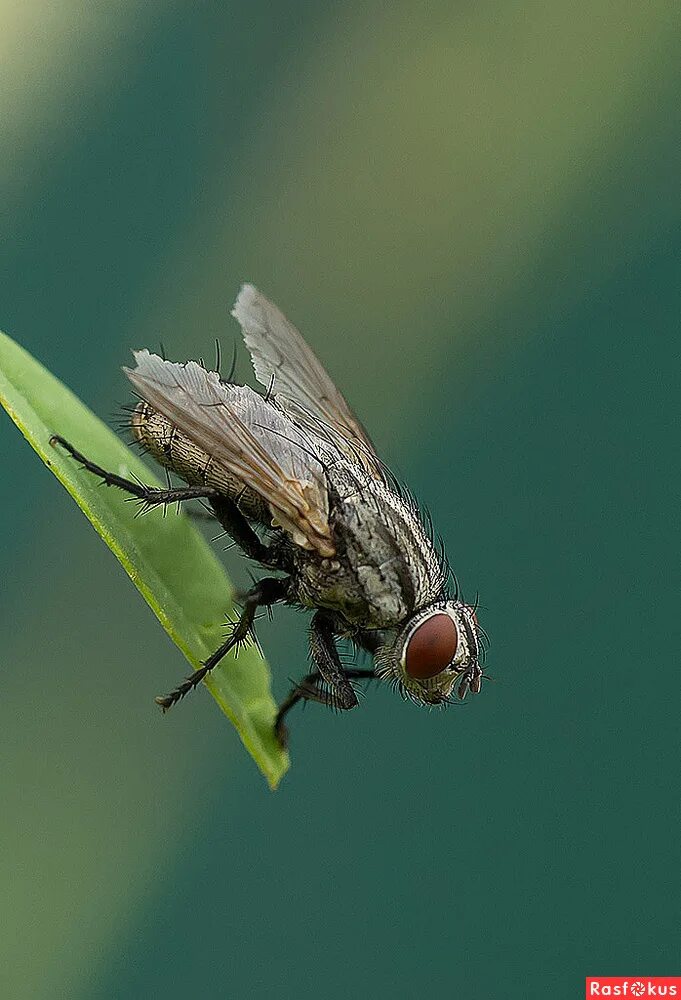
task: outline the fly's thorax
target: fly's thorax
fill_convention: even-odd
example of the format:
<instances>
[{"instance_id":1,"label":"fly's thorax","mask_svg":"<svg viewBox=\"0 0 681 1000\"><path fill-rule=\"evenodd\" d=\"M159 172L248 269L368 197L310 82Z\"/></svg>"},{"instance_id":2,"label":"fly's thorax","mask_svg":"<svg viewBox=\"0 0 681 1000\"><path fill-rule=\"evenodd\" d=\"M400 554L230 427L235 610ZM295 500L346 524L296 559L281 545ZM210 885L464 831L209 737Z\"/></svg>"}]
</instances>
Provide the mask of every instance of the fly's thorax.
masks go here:
<instances>
[{"instance_id":1,"label":"fly's thorax","mask_svg":"<svg viewBox=\"0 0 681 1000\"><path fill-rule=\"evenodd\" d=\"M145 402L140 402L131 415L131 430L134 438L146 453L192 486L209 486L230 499L239 498L239 506L242 511L255 519L265 521L269 519L266 504L251 490L245 489L242 482L224 470L209 453L199 447L170 420Z\"/></svg>"},{"instance_id":2,"label":"fly's thorax","mask_svg":"<svg viewBox=\"0 0 681 1000\"><path fill-rule=\"evenodd\" d=\"M430 602L442 593L443 581L442 567L415 508L383 483L367 475L360 467L342 461L329 466L327 473L330 484L330 513L339 555L345 572L350 574L360 597L354 623L372 629L393 628L400 625L418 607Z\"/></svg>"},{"instance_id":3,"label":"fly's thorax","mask_svg":"<svg viewBox=\"0 0 681 1000\"><path fill-rule=\"evenodd\" d=\"M480 692L482 673L480 662L480 632L474 609L459 600L433 603L412 616L403 627L380 651L377 658L380 676L395 683L415 702L430 704L441 704L449 701L455 689L462 700L469 691L476 693Z\"/></svg>"},{"instance_id":4,"label":"fly's thorax","mask_svg":"<svg viewBox=\"0 0 681 1000\"><path fill-rule=\"evenodd\" d=\"M302 606L310 608L324 608L338 613L347 623L362 624L370 613L363 590L347 561L341 557L322 558L317 555L298 548L293 548L294 570L293 575L296 599Z\"/></svg>"}]
</instances>

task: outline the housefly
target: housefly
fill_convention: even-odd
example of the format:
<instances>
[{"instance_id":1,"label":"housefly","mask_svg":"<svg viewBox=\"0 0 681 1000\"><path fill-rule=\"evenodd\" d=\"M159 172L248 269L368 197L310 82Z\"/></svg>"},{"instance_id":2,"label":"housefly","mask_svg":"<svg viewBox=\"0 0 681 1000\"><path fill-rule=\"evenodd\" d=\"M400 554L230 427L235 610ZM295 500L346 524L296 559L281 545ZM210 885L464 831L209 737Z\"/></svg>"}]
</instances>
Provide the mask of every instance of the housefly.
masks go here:
<instances>
[{"instance_id":1,"label":"housefly","mask_svg":"<svg viewBox=\"0 0 681 1000\"><path fill-rule=\"evenodd\" d=\"M201 500L245 555L271 572L241 596L242 610L224 643L189 677L157 702L165 712L197 686L228 652L249 639L257 610L279 602L313 612L310 627L311 670L280 705L275 724L279 741L286 742L285 716L297 702L309 699L343 711L359 705L353 681L372 678L387 681L415 703L436 706L481 690L483 633L474 609L450 591L448 565L415 501L396 481L376 454L370 438L298 330L252 285L243 285L232 312L241 327L257 381L267 390L262 394L247 386L235 384L195 362L173 363L147 350L135 351L135 368L125 370L139 400L129 420L133 437L143 450L185 482L182 488L158 489L106 472L59 436L53 438L89 471L138 499L146 509L183 500ZM346 639L373 656L372 669L347 668L339 654L336 641Z\"/></svg>"}]
</instances>

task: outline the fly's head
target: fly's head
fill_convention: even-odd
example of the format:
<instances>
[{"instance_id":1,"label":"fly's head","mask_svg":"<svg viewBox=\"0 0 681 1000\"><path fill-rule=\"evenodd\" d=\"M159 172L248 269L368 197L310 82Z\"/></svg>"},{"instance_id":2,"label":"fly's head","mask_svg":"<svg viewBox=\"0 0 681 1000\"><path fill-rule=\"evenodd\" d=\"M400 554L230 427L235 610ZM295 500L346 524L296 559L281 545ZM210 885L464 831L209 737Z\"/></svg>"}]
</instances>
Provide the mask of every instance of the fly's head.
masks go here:
<instances>
[{"instance_id":1,"label":"fly's head","mask_svg":"<svg viewBox=\"0 0 681 1000\"><path fill-rule=\"evenodd\" d=\"M417 612L406 624L393 641L382 648L378 655L378 672L382 678L393 682L408 697L418 703L431 705L442 704L451 700L454 691L462 701L468 692L479 694L483 673L480 665L482 633L473 608L458 600L449 600L435 603Z\"/></svg>"}]
</instances>

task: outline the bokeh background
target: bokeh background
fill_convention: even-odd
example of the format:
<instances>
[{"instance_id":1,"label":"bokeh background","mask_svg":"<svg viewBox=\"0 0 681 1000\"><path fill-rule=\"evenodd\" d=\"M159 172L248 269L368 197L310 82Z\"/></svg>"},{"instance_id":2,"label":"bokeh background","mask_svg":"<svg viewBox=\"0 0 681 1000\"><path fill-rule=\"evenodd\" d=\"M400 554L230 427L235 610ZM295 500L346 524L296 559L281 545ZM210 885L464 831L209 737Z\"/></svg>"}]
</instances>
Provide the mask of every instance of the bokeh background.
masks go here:
<instances>
[{"instance_id":1,"label":"bokeh background","mask_svg":"<svg viewBox=\"0 0 681 1000\"><path fill-rule=\"evenodd\" d=\"M481 592L481 619L491 635L490 681L480 698L443 714L417 709L376 688L359 710L337 718L314 706L292 719L293 770L273 795L205 691L163 719L152 703L187 667L102 542L3 414L0 420L0 754L0 992L5 998L219 997L579 998L586 974L679 974L679 491L679 334L681 222L681 8L676 0L451 3L182 2L2 2L0 6L1 325L106 418L129 396L120 369L132 347L164 343L171 358L210 356L215 335L228 355L237 332L228 312L241 280L256 281L301 327L369 427L383 455L429 506L466 593ZM260 630L279 697L305 668L305 635L300 618L283 612ZM244 569L232 554L224 556L238 581Z\"/></svg>"}]
</instances>

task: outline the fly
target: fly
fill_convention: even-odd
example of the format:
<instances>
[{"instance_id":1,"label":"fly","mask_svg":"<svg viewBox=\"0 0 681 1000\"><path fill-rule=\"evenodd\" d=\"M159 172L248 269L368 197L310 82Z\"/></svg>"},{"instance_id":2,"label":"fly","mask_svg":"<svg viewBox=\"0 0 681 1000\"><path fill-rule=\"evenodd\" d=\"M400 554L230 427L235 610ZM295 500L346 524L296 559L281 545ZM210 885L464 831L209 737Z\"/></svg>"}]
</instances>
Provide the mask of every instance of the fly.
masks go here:
<instances>
[{"instance_id":1,"label":"fly","mask_svg":"<svg viewBox=\"0 0 681 1000\"><path fill-rule=\"evenodd\" d=\"M298 701L312 700L341 711L359 705L354 682L374 678L387 681L415 703L436 706L481 690L483 636L474 609L450 591L447 561L433 543L433 533L410 494L401 488L378 457L369 437L298 330L252 285L243 285L232 312L241 327L257 381L267 389L265 394L235 383L193 361L175 364L145 350L134 352L136 367L124 369L139 399L129 423L135 441L158 462L181 478L186 486L161 490L106 472L58 435L52 439L106 484L124 490L148 508L186 500L202 500L243 554L271 572L240 597L244 608L225 642L189 677L157 702L165 712L197 686L228 652L249 639L258 608L280 603L313 611L310 627L311 670L280 705L274 726L280 743L287 743L286 715ZM373 668L348 668L340 659L337 640L346 639L373 656Z\"/></svg>"}]
</instances>

